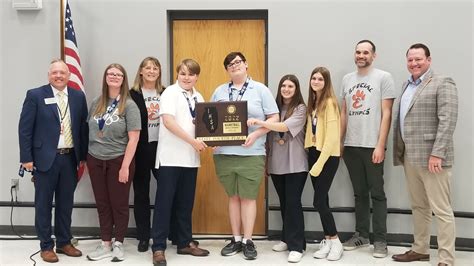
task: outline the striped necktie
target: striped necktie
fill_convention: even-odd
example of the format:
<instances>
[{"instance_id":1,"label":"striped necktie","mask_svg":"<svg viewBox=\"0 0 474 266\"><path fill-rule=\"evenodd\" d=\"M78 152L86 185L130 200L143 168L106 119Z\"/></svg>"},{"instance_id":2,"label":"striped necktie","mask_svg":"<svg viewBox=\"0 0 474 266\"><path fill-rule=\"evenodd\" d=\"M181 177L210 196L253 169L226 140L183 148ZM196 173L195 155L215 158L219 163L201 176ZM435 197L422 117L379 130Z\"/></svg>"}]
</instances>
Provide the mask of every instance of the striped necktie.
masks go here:
<instances>
[{"instance_id":1,"label":"striped necktie","mask_svg":"<svg viewBox=\"0 0 474 266\"><path fill-rule=\"evenodd\" d=\"M64 143L66 147L71 147L73 146L72 133L70 119L70 115L68 115L68 110L69 108L68 101L67 97L63 91L60 91L59 93L58 91L59 101L60 116L61 122L61 133L63 134L64 138Z\"/></svg>"}]
</instances>

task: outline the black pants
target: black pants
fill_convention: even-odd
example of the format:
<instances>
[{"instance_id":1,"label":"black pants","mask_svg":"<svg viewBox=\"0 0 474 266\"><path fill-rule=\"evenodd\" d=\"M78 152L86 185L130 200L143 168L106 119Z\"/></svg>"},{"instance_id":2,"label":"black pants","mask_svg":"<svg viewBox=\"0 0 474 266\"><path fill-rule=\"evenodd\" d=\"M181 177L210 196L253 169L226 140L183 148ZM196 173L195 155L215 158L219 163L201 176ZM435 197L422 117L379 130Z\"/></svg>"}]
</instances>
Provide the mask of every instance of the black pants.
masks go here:
<instances>
[{"instance_id":1,"label":"black pants","mask_svg":"<svg viewBox=\"0 0 474 266\"><path fill-rule=\"evenodd\" d=\"M330 210L329 206L328 193L337 170L339 163L340 157L330 156L326 162L319 176L315 177L311 176L311 178L314 190L313 206L319 213L325 236L333 236L337 235L337 231L333 216ZM320 152L313 147L309 149L308 157L309 167L311 168L317 160L319 158Z\"/></svg>"},{"instance_id":2,"label":"black pants","mask_svg":"<svg viewBox=\"0 0 474 266\"><path fill-rule=\"evenodd\" d=\"M151 234L153 239L152 251L166 250L166 240L169 234L170 227L170 223L175 223L175 239L178 249L186 247L192 240L192 212L194 201L197 173L198 168L177 167L165 166L161 166L158 170L159 180L158 178L153 219L153 225ZM172 212L175 212L175 220L171 221Z\"/></svg>"},{"instance_id":3,"label":"black pants","mask_svg":"<svg viewBox=\"0 0 474 266\"><path fill-rule=\"evenodd\" d=\"M283 223L281 240L287 244L290 251L297 251L302 253L306 248L306 241L304 235L304 218L301 201L302 192L307 178L307 172L302 172L300 173L292 173L280 175L271 175L274 186L279 197L281 213Z\"/></svg>"},{"instance_id":4,"label":"black pants","mask_svg":"<svg viewBox=\"0 0 474 266\"><path fill-rule=\"evenodd\" d=\"M150 227L151 229L150 220L151 213L150 206L150 199L149 195L151 170L154 169L157 146L157 142L151 142L144 145L140 145L137 149L135 157L135 173L133 182L134 194L134 214L136 225L137 235L137 239L146 241L150 239ZM156 175L155 178L159 178Z\"/></svg>"}]
</instances>

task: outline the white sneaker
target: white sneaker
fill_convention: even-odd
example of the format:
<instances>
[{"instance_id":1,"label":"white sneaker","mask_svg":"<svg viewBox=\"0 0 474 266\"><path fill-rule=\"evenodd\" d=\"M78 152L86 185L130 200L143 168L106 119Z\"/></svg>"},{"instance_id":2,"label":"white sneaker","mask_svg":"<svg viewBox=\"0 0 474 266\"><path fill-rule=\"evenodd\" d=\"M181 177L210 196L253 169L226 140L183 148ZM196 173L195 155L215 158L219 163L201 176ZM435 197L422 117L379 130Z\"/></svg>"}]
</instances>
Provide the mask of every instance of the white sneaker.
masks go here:
<instances>
[{"instance_id":1,"label":"white sneaker","mask_svg":"<svg viewBox=\"0 0 474 266\"><path fill-rule=\"evenodd\" d=\"M312 254L314 258L323 259L327 257L331 249L332 242L328 239L324 239L320 242L319 246L319 250L318 250Z\"/></svg>"},{"instance_id":2,"label":"white sneaker","mask_svg":"<svg viewBox=\"0 0 474 266\"><path fill-rule=\"evenodd\" d=\"M301 259L303 255L304 254L297 251L292 251L290 252L289 253L288 258L288 262L295 263L300 262Z\"/></svg>"},{"instance_id":3,"label":"white sneaker","mask_svg":"<svg viewBox=\"0 0 474 266\"><path fill-rule=\"evenodd\" d=\"M101 259L107 258L112 256L111 249L111 247L106 245L105 242L102 241L96 248L93 252L87 255L87 258L92 261L103 260Z\"/></svg>"},{"instance_id":4,"label":"white sneaker","mask_svg":"<svg viewBox=\"0 0 474 266\"><path fill-rule=\"evenodd\" d=\"M277 244L275 244L272 248L273 251L280 252L288 250L288 247L286 243L282 241L281 241Z\"/></svg>"},{"instance_id":5,"label":"white sneaker","mask_svg":"<svg viewBox=\"0 0 474 266\"><path fill-rule=\"evenodd\" d=\"M112 262L119 262L124 260L124 248L122 243L118 241L116 241L113 243L112 250Z\"/></svg>"},{"instance_id":6,"label":"white sneaker","mask_svg":"<svg viewBox=\"0 0 474 266\"><path fill-rule=\"evenodd\" d=\"M338 238L334 239L331 239L332 245L331 243L331 248L329 253L327 256L327 260L331 261L335 261L340 259L342 256L343 251L344 249L342 244Z\"/></svg>"}]
</instances>

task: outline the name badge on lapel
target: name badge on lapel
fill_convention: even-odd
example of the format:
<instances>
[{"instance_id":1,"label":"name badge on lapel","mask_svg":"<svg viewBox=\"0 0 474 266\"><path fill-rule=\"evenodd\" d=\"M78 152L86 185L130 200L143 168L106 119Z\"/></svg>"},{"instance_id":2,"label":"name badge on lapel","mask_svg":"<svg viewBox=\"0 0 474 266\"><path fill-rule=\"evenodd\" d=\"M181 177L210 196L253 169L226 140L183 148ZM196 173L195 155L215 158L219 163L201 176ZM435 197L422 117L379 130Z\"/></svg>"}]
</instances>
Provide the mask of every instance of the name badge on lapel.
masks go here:
<instances>
[{"instance_id":1,"label":"name badge on lapel","mask_svg":"<svg viewBox=\"0 0 474 266\"><path fill-rule=\"evenodd\" d=\"M52 98L45 98L44 100L46 105L55 104L57 103L57 101L55 97L50 97Z\"/></svg>"}]
</instances>

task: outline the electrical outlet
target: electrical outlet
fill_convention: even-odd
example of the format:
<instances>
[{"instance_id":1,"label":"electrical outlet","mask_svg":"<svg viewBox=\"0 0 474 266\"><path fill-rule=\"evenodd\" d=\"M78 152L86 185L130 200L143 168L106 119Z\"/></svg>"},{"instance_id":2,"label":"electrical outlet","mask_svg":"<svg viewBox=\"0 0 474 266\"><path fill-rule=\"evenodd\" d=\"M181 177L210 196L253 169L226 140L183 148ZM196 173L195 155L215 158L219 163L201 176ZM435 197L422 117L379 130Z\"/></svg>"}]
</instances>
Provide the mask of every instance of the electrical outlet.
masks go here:
<instances>
[{"instance_id":1,"label":"electrical outlet","mask_svg":"<svg viewBox=\"0 0 474 266\"><path fill-rule=\"evenodd\" d=\"M16 191L20 190L19 189L19 179L17 178L12 178L11 180L11 184L12 188L14 186Z\"/></svg>"}]
</instances>

